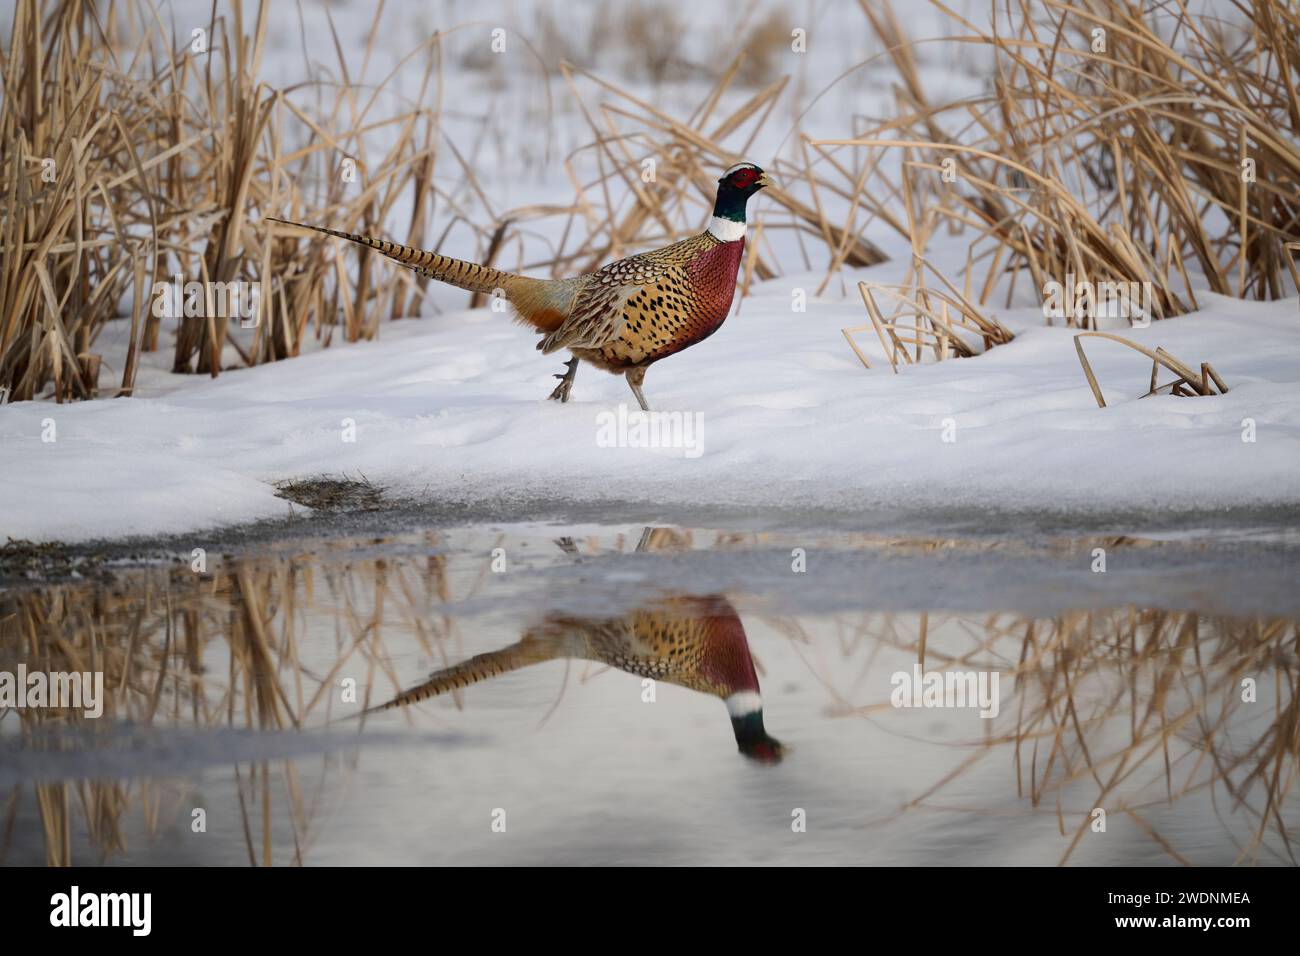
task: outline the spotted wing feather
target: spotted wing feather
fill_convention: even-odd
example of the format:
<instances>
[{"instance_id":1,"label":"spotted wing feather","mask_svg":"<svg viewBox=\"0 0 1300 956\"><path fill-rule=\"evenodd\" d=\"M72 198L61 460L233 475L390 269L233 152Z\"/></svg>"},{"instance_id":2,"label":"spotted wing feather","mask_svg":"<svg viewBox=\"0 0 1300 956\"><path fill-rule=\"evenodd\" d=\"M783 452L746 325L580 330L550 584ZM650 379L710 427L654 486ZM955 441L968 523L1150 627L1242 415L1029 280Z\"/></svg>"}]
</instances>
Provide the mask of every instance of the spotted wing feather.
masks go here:
<instances>
[{"instance_id":1,"label":"spotted wing feather","mask_svg":"<svg viewBox=\"0 0 1300 956\"><path fill-rule=\"evenodd\" d=\"M685 276L685 270L675 262L653 255L638 255L611 263L590 276L577 295L569 317L539 343L538 348L547 354L565 348L580 348L597 349L618 338L624 324L626 307L629 300L647 286L675 271Z\"/></svg>"}]
</instances>

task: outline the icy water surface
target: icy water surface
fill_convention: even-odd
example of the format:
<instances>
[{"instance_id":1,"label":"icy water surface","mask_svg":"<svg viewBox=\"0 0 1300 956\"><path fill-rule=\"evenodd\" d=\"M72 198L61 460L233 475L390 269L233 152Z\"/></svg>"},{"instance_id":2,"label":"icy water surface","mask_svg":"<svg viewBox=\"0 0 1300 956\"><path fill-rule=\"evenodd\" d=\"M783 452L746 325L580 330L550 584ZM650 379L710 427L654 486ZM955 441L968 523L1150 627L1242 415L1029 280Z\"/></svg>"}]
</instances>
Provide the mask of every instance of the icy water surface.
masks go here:
<instances>
[{"instance_id":1,"label":"icy water surface","mask_svg":"<svg viewBox=\"0 0 1300 956\"><path fill-rule=\"evenodd\" d=\"M450 863L1289 864L1300 808L1292 787L1297 755L1297 543L1284 534L1019 539L992 535L948 537L527 524L285 541L179 563L122 569L89 579L0 590L0 673L102 672L103 716L52 708L0 709L0 863L415 864ZM963 675L947 698L904 695L917 673ZM407 691L412 703L356 719Z\"/></svg>"}]
</instances>

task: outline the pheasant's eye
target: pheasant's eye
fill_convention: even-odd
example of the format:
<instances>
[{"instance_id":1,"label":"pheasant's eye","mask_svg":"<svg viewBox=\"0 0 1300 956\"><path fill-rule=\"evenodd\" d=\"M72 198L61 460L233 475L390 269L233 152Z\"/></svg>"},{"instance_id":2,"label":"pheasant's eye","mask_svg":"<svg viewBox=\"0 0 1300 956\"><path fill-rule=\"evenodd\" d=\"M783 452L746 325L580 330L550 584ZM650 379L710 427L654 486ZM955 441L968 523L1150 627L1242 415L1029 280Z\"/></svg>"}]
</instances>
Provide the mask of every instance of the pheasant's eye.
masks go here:
<instances>
[{"instance_id":1,"label":"pheasant's eye","mask_svg":"<svg viewBox=\"0 0 1300 956\"><path fill-rule=\"evenodd\" d=\"M747 186L754 180L754 173L752 169L747 168L743 168L734 172L731 178L734 185L741 186Z\"/></svg>"}]
</instances>

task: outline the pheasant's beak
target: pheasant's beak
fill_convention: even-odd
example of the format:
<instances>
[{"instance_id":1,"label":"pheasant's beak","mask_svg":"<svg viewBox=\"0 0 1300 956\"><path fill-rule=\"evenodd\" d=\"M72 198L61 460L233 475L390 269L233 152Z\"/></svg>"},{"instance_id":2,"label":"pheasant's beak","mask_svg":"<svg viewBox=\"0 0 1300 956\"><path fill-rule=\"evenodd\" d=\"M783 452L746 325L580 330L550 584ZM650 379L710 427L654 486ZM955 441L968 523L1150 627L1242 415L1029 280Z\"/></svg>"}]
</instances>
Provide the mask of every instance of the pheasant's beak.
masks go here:
<instances>
[{"instance_id":1,"label":"pheasant's beak","mask_svg":"<svg viewBox=\"0 0 1300 956\"><path fill-rule=\"evenodd\" d=\"M757 181L758 188L762 188L776 185L772 179L765 173L761 173Z\"/></svg>"}]
</instances>

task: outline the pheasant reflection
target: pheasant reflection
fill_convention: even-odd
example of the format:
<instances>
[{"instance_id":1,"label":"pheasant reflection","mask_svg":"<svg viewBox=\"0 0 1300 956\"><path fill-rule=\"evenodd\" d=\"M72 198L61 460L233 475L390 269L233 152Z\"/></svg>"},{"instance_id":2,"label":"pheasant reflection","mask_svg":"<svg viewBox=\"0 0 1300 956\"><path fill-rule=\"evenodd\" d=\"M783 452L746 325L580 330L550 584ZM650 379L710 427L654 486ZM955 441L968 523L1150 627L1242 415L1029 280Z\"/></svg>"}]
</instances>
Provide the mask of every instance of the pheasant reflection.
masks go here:
<instances>
[{"instance_id":1,"label":"pheasant reflection","mask_svg":"<svg viewBox=\"0 0 1300 956\"><path fill-rule=\"evenodd\" d=\"M643 677L663 681L721 698L725 702L740 753L759 762L774 763L782 758L785 748L765 731L759 682L742 622L732 604L722 595L677 596L618 617L604 618L552 614L511 646L479 655L442 670L373 711L398 708L538 663L567 658L595 661Z\"/></svg>"}]
</instances>

